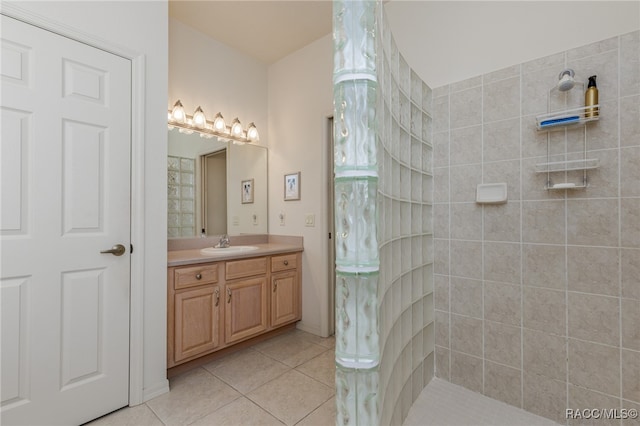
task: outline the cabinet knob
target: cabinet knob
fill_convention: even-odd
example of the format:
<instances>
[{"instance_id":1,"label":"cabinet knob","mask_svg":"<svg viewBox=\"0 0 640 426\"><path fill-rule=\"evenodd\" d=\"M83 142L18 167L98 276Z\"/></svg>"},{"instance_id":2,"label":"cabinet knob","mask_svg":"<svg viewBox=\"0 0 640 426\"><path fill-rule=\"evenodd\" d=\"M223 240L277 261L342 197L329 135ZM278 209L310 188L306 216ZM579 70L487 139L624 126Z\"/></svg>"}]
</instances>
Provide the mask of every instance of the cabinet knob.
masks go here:
<instances>
[{"instance_id":1,"label":"cabinet knob","mask_svg":"<svg viewBox=\"0 0 640 426\"><path fill-rule=\"evenodd\" d=\"M202 279L202 275L203 274L199 273L195 275L195 278L198 280Z\"/></svg>"},{"instance_id":2,"label":"cabinet knob","mask_svg":"<svg viewBox=\"0 0 640 426\"><path fill-rule=\"evenodd\" d=\"M288 266L289 263L288 260L285 260L284 263L285 266Z\"/></svg>"}]
</instances>

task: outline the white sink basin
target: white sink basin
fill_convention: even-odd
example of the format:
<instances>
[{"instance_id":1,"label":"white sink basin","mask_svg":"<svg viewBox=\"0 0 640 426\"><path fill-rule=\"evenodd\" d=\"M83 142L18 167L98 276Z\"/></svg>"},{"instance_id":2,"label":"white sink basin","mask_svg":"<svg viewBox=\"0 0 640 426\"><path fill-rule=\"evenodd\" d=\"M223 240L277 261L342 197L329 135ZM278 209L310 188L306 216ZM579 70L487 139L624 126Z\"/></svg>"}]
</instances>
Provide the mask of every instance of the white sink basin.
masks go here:
<instances>
[{"instance_id":1,"label":"white sink basin","mask_svg":"<svg viewBox=\"0 0 640 426\"><path fill-rule=\"evenodd\" d=\"M200 250L201 254L206 255L215 255L234 254L256 250L259 248L256 246L230 246L226 248L213 247L205 248Z\"/></svg>"}]
</instances>

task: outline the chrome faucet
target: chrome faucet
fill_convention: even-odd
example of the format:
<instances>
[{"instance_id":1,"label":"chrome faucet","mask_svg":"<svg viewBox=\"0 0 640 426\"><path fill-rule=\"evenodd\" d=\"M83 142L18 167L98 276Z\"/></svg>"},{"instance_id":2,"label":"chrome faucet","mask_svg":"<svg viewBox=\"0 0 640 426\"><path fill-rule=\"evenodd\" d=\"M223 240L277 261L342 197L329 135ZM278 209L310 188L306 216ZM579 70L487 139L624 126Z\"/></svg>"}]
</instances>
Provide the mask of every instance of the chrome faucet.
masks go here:
<instances>
[{"instance_id":1,"label":"chrome faucet","mask_svg":"<svg viewBox=\"0 0 640 426\"><path fill-rule=\"evenodd\" d=\"M227 234L223 234L225 235L222 235L217 246L217 247L222 248L228 248L230 245L230 239L228 235Z\"/></svg>"}]
</instances>

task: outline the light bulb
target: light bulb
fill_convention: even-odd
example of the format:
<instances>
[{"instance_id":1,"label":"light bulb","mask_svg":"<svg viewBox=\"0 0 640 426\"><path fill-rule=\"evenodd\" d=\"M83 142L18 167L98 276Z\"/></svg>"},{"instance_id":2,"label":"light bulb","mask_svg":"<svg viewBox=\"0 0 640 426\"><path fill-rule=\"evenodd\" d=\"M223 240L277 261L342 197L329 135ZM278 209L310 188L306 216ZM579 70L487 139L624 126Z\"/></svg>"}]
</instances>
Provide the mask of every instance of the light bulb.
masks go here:
<instances>
[{"instance_id":1,"label":"light bulb","mask_svg":"<svg viewBox=\"0 0 640 426\"><path fill-rule=\"evenodd\" d=\"M225 132L226 128L226 124L223 117L221 113L217 113L217 114L214 119L213 126L214 130L218 132Z\"/></svg>"},{"instance_id":2,"label":"light bulb","mask_svg":"<svg viewBox=\"0 0 640 426\"><path fill-rule=\"evenodd\" d=\"M186 119L186 115L184 111L183 105L181 103L179 99L174 105L171 114L173 121L180 123L184 123Z\"/></svg>"},{"instance_id":3,"label":"light bulb","mask_svg":"<svg viewBox=\"0 0 640 426\"><path fill-rule=\"evenodd\" d=\"M200 106L198 106L198 107L194 113L193 118L193 124L196 128L203 129L206 127L206 118L204 113Z\"/></svg>"},{"instance_id":4,"label":"light bulb","mask_svg":"<svg viewBox=\"0 0 640 426\"><path fill-rule=\"evenodd\" d=\"M243 132L243 129L241 124L238 118L235 118L232 123L231 130L232 135L238 137L242 136Z\"/></svg>"},{"instance_id":5,"label":"light bulb","mask_svg":"<svg viewBox=\"0 0 640 426\"><path fill-rule=\"evenodd\" d=\"M247 137L250 141L255 142L259 140L259 134L257 129L254 123L253 122L249 124L247 131Z\"/></svg>"}]
</instances>

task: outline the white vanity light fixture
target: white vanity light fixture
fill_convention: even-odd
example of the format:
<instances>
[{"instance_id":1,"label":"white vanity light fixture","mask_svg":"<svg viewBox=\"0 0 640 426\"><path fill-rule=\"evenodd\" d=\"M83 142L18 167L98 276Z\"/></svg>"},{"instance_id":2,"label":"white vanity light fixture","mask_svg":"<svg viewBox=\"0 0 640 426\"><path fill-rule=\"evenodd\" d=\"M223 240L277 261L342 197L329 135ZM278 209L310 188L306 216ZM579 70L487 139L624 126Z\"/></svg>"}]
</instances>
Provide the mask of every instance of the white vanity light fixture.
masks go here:
<instances>
[{"instance_id":1,"label":"white vanity light fixture","mask_svg":"<svg viewBox=\"0 0 640 426\"><path fill-rule=\"evenodd\" d=\"M223 117L221 113L217 113L217 114L214 119L213 124L213 130L220 132L224 132L226 128L226 124Z\"/></svg>"},{"instance_id":2,"label":"white vanity light fixture","mask_svg":"<svg viewBox=\"0 0 640 426\"><path fill-rule=\"evenodd\" d=\"M174 106L171 112L171 120L177 123L183 124L186 120L186 115L182 104L179 99L174 105Z\"/></svg>"},{"instance_id":3,"label":"white vanity light fixture","mask_svg":"<svg viewBox=\"0 0 640 426\"><path fill-rule=\"evenodd\" d=\"M255 142L259 141L259 134L257 129L254 123L252 122L248 125L247 132L247 137L251 142Z\"/></svg>"},{"instance_id":4,"label":"white vanity light fixture","mask_svg":"<svg viewBox=\"0 0 640 426\"><path fill-rule=\"evenodd\" d=\"M237 117L232 121L231 130L231 134L232 136L239 137L243 135L244 131L240 122L238 118Z\"/></svg>"},{"instance_id":5,"label":"white vanity light fixture","mask_svg":"<svg viewBox=\"0 0 640 426\"><path fill-rule=\"evenodd\" d=\"M199 105L193 115L193 124L196 128L201 129L207 128L206 127L206 118L204 113L201 107Z\"/></svg>"},{"instance_id":6,"label":"white vanity light fixture","mask_svg":"<svg viewBox=\"0 0 640 426\"><path fill-rule=\"evenodd\" d=\"M230 126L227 126L221 113L217 113L212 122L208 121L204 112L199 105L192 116L185 113L182 103L178 100L168 114L168 126L169 130L176 128L182 133L189 134L196 132L203 138L210 138L217 137L222 141L228 142L233 141L237 143L249 143L259 141L259 136L257 128L252 121L245 132L239 119L235 118Z\"/></svg>"}]
</instances>

